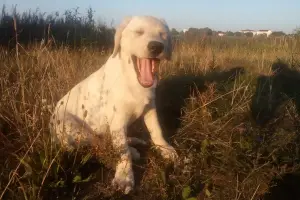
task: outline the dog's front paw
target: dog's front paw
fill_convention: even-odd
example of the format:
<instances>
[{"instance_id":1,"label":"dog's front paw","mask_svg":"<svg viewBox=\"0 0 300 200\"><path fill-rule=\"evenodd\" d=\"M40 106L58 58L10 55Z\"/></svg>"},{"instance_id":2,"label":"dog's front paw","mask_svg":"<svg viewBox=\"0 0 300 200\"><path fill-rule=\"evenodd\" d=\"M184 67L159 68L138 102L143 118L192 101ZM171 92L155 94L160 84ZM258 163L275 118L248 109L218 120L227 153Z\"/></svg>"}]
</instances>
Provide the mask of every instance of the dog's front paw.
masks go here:
<instances>
[{"instance_id":1,"label":"dog's front paw","mask_svg":"<svg viewBox=\"0 0 300 200\"><path fill-rule=\"evenodd\" d=\"M160 146L159 148L161 152L161 154L163 158L171 161L175 163L178 161L178 155L175 149L170 145L166 146Z\"/></svg>"},{"instance_id":2,"label":"dog's front paw","mask_svg":"<svg viewBox=\"0 0 300 200\"><path fill-rule=\"evenodd\" d=\"M124 169L122 170L117 170L115 174L115 176L112 182L113 187L116 188L116 189L124 192L124 194L128 194L129 192L133 190L134 186L134 178L133 171L128 169Z\"/></svg>"}]
</instances>

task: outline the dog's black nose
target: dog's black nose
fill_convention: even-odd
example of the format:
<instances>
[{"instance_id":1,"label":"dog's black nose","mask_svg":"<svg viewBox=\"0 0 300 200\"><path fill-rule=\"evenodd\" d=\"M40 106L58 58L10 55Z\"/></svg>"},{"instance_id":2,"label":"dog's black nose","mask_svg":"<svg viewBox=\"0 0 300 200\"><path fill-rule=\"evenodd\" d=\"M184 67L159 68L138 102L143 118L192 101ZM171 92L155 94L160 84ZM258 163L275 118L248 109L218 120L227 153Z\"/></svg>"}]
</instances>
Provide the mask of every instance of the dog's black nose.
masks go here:
<instances>
[{"instance_id":1,"label":"dog's black nose","mask_svg":"<svg viewBox=\"0 0 300 200\"><path fill-rule=\"evenodd\" d=\"M164 45L160 42L154 41L150 41L148 44L148 49L151 55L153 56L157 56L163 51L164 47Z\"/></svg>"}]
</instances>

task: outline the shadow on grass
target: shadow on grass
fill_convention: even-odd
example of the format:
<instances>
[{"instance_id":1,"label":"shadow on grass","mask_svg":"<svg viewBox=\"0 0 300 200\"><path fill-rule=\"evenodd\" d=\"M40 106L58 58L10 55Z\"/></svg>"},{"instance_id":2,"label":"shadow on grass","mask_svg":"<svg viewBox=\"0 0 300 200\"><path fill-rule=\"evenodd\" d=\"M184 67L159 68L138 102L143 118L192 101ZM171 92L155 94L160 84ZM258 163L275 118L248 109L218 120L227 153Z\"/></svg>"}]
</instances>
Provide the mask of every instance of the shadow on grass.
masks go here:
<instances>
[{"instance_id":1,"label":"shadow on grass","mask_svg":"<svg viewBox=\"0 0 300 200\"><path fill-rule=\"evenodd\" d=\"M271 121L277 117L276 113L281 105L282 105L288 100L292 100L296 108L296 111L299 115L300 111L300 72L294 69L290 68L290 66L281 60L278 60L272 64L272 70L273 74L270 76L262 76L258 77L256 91L253 97L251 107L252 116L255 120L258 125L262 128L267 127L272 129L272 126L276 126ZM268 193L263 198L267 200L300 199L300 190L298 189L300 184L300 177L297 171L296 173L288 173L283 175L280 179L276 178L272 181L271 186ZM293 128L298 129L299 124L293 124L293 122L286 122L289 123L284 125L288 128ZM282 116L286 119L287 116Z\"/></svg>"},{"instance_id":2,"label":"shadow on grass","mask_svg":"<svg viewBox=\"0 0 300 200\"><path fill-rule=\"evenodd\" d=\"M244 73L244 69L241 67L236 67L229 70L217 72L211 72L205 75L185 74L181 74L172 76L167 78L160 81L156 93L156 101L159 120L162 126L167 137L172 137L180 126L180 119L183 107L184 107L187 99L198 92L204 92L208 89L206 84L214 82L219 86L225 85L226 83L234 81L237 75Z\"/></svg>"},{"instance_id":3,"label":"shadow on grass","mask_svg":"<svg viewBox=\"0 0 300 200\"><path fill-rule=\"evenodd\" d=\"M300 175L295 173L290 173L286 174L281 178L274 179L271 184L274 184L275 186L270 188L269 193L264 196L264 200L293 200L300 199L300 193L299 189L300 179Z\"/></svg>"},{"instance_id":4,"label":"shadow on grass","mask_svg":"<svg viewBox=\"0 0 300 200\"><path fill-rule=\"evenodd\" d=\"M280 60L273 63L272 67L273 75L271 76L262 76L258 77L257 84L257 88L252 100L251 111L252 109L252 115L258 124L263 126L269 122L274 116L274 114L278 107L284 103L287 99L292 99L296 106L298 113L300 112L300 91L299 87L300 83L300 75L299 71L290 68L287 64Z\"/></svg>"}]
</instances>

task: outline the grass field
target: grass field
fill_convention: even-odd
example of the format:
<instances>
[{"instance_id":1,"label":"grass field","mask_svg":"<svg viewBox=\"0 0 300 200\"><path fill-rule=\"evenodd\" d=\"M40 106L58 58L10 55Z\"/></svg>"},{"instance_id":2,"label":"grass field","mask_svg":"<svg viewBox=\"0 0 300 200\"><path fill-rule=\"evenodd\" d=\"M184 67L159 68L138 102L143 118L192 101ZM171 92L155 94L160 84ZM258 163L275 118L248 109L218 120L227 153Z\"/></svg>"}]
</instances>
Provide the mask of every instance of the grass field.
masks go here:
<instances>
[{"instance_id":1,"label":"grass field","mask_svg":"<svg viewBox=\"0 0 300 200\"><path fill-rule=\"evenodd\" d=\"M296 71L300 64L300 40L295 38L259 39L247 38L212 37L191 42L179 41L175 43L172 61L162 63L159 73L161 81L157 90L157 101L159 116L167 138L177 150L182 161L181 165L176 167L169 166L151 147L138 147L142 154L142 159L134 164L137 185L135 192L125 197L111 190L110 185L114 172L111 162L111 155L104 145L102 150L88 149L81 149L71 154L67 154L52 146L49 140L48 124L51 108L67 91L102 65L111 53L89 48L70 49L66 47L52 48L43 44L37 44L26 47L19 46L17 51L0 49L0 152L0 199L160 199L221 199L225 200L280 199L282 193L287 200L289 195L300 195L296 191L300 184L299 171L299 134L300 122L298 112L300 108L300 72ZM138 120L130 129L130 134L137 134L148 139L148 133ZM284 182L274 180L283 178Z\"/></svg>"}]
</instances>

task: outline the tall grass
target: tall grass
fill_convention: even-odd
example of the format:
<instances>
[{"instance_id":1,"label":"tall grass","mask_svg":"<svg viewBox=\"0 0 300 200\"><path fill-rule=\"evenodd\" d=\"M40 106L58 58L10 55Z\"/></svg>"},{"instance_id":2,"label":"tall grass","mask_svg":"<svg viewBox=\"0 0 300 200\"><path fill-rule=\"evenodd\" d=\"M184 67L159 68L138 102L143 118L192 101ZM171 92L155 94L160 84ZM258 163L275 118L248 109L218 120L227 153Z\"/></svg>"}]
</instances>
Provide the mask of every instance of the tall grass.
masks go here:
<instances>
[{"instance_id":1,"label":"tall grass","mask_svg":"<svg viewBox=\"0 0 300 200\"><path fill-rule=\"evenodd\" d=\"M8 12L6 6L3 4L0 20L0 44L11 47L15 47L15 32L13 28L13 20L15 19L18 29L18 39L21 44L26 45L31 44L36 42L39 43L42 41L46 43L53 43L58 46L63 45L75 48L86 46L92 46L95 48L105 48L110 47L113 43L113 39L114 29L101 22L96 22L94 19L94 11L92 8L88 8L85 14L79 13L79 8L67 10L62 14L58 12L48 14L40 11L39 9L26 11L21 14L17 11L17 6L12 7L11 12Z\"/></svg>"},{"instance_id":2,"label":"tall grass","mask_svg":"<svg viewBox=\"0 0 300 200\"><path fill-rule=\"evenodd\" d=\"M300 44L297 38L273 39L209 37L191 41L187 37L174 42L174 52L172 61L162 63L159 73L161 80L157 96L160 117L166 134L184 162L173 169L165 165L164 161L150 148L139 149L143 152L142 161L136 163L135 167L137 182L136 192L127 197L133 199L186 199L196 197L200 199L258 199L265 195L273 184L272 179L290 172L294 173L299 172L299 119L296 106L290 98L276 110L273 118L262 126L258 125L253 114L253 102L262 101L259 82L260 77L268 77L272 81L274 62L279 58L287 63L292 68L298 68L300 59L299 50ZM112 153L104 146L99 149L83 149L71 154L64 153L50 143L48 127L49 118L54 104L70 89L77 83L99 68L106 60L111 52L88 46L83 46L73 49L65 45L59 45L55 48L43 42L35 42L27 46L17 43L18 50L11 51L6 48L0 48L1 67L0 76L0 152L0 198L5 199L122 199L122 195L113 193L110 186L110 181L113 175L113 168L110 163ZM141 136L148 135L143 126L137 123L129 130ZM298 79L293 76L289 79L296 85ZM20 22L15 25L19 31L22 26ZM271 88L268 81L263 87ZM236 67L243 70L235 71Z\"/></svg>"}]
</instances>

